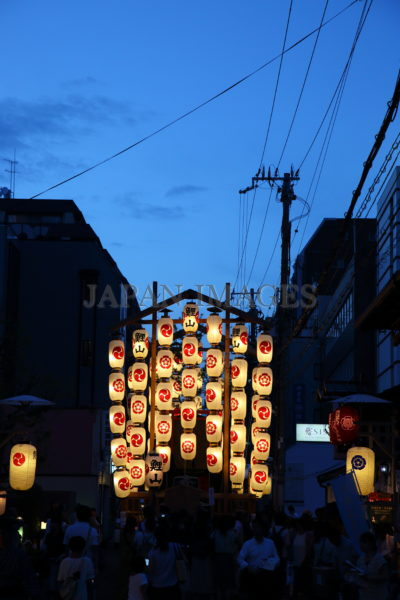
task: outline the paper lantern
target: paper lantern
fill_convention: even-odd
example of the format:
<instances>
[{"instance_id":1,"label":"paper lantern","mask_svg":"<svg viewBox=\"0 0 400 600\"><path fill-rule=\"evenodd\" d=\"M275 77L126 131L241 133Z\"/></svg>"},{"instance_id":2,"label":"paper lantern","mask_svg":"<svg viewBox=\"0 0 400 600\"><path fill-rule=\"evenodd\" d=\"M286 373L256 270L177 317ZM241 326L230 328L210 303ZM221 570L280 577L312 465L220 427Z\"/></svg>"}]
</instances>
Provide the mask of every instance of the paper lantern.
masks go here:
<instances>
[{"instance_id":1,"label":"paper lantern","mask_svg":"<svg viewBox=\"0 0 400 600\"><path fill-rule=\"evenodd\" d=\"M171 351L163 349L163 350L158 351L156 359L156 373L159 378L170 378L172 374L173 366L173 355Z\"/></svg>"},{"instance_id":2,"label":"paper lantern","mask_svg":"<svg viewBox=\"0 0 400 600\"><path fill-rule=\"evenodd\" d=\"M131 477L132 483L134 487L139 487L145 484L145 461L142 459L133 459L129 465L129 472Z\"/></svg>"},{"instance_id":3,"label":"paper lantern","mask_svg":"<svg viewBox=\"0 0 400 600\"><path fill-rule=\"evenodd\" d=\"M201 343L199 340L199 343L197 355L197 360L196 364L199 365L202 363L203 357L203 348Z\"/></svg>"},{"instance_id":4,"label":"paper lantern","mask_svg":"<svg viewBox=\"0 0 400 600\"><path fill-rule=\"evenodd\" d=\"M196 425L197 415L197 409L195 401L183 401L180 406L180 415L181 425L183 429L194 429Z\"/></svg>"},{"instance_id":5,"label":"paper lantern","mask_svg":"<svg viewBox=\"0 0 400 600\"><path fill-rule=\"evenodd\" d=\"M220 443L222 436L222 416L215 414L206 416L206 438L209 443Z\"/></svg>"},{"instance_id":6,"label":"paper lantern","mask_svg":"<svg viewBox=\"0 0 400 600\"><path fill-rule=\"evenodd\" d=\"M125 409L122 405L112 405L109 409L109 421L111 433L115 434L118 433L123 433L125 430L125 424L126 420Z\"/></svg>"},{"instance_id":7,"label":"paper lantern","mask_svg":"<svg viewBox=\"0 0 400 600\"><path fill-rule=\"evenodd\" d=\"M244 452L246 445L246 426L242 424L232 424L230 432L230 443L232 452Z\"/></svg>"},{"instance_id":8,"label":"paper lantern","mask_svg":"<svg viewBox=\"0 0 400 600\"><path fill-rule=\"evenodd\" d=\"M212 348L207 351L206 358L206 367L207 375L211 377L219 377L222 373L224 367L223 354L221 350L214 348Z\"/></svg>"},{"instance_id":9,"label":"paper lantern","mask_svg":"<svg viewBox=\"0 0 400 600\"><path fill-rule=\"evenodd\" d=\"M346 460L346 474L352 471L355 477L359 488L360 495L365 496L373 492L374 492L375 468L375 455L374 451L366 447L352 447L347 451Z\"/></svg>"},{"instance_id":10,"label":"paper lantern","mask_svg":"<svg viewBox=\"0 0 400 600\"><path fill-rule=\"evenodd\" d=\"M247 378L248 364L245 359L233 359L231 365L231 376L232 386L236 388L244 388L247 383Z\"/></svg>"},{"instance_id":11,"label":"paper lantern","mask_svg":"<svg viewBox=\"0 0 400 600\"><path fill-rule=\"evenodd\" d=\"M350 443L358 437L359 433L359 413L354 407L344 406L329 414L329 424L330 440L332 444L337 445Z\"/></svg>"},{"instance_id":12,"label":"paper lantern","mask_svg":"<svg viewBox=\"0 0 400 600\"><path fill-rule=\"evenodd\" d=\"M262 428L255 423L254 422L251 426L251 442L254 447L254 445L257 433L258 433L265 430Z\"/></svg>"},{"instance_id":13,"label":"paper lantern","mask_svg":"<svg viewBox=\"0 0 400 600\"><path fill-rule=\"evenodd\" d=\"M183 313L183 328L186 333L194 333L198 330L199 316L199 312L198 305L194 303L188 303L184 306Z\"/></svg>"},{"instance_id":14,"label":"paper lantern","mask_svg":"<svg viewBox=\"0 0 400 600\"><path fill-rule=\"evenodd\" d=\"M254 394L252 397L251 403L252 417L255 419L257 415L256 413L256 409L258 400L260 400L260 396L258 394Z\"/></svg>"},{"instance_id":15,"label":"paper lantern","mask_svg":"<svg viewBox=\"0 0 400 600\"><path fill-rule=\"evenodd\" d=\"M245 477L245 473L246 465L245 458L241 456L233 456L230 458L229 471L230 479L231 483L237 486L242 485Z\"/></svg>"},{"instance_id":16,"label":"paper lantern","mask_svg":"<svg viewBox=\"0 0 400 600\"><path fill-rule=\"evenodd\" d=\"M113 476L114 490L116 497L121 498L127 498L130 494L131 482L130 473L125 469L119 469L113 472Z\"/></svg>"},{"instance_id":17,"label":"paper lantern","mask_svg":"<svg viewBox=\"0 0 400 600\"><path fill-rule=\"evenodd\" d=\"M167 382L162 381L157 384L155 397L156 401L156 408L159 410L172 410L173 406L172 401L173 396L172 391L172 381L165 381Z\"/></svg>"},{"instance_id":18,"label":"paper lantern","mask_svg":"<svg viewBox=\"0 0 400 600\"><path fill-rule=\"evenodd\" d=\"M163 472L169 472L171 465L171 449L169 446L165 445L157 445L156 447L156 451L161 457L163 465Z\"/></svg>"},{"instance_id":19,"label":"paper lantern","mask_svg":"<svg viewBox=\"0 0 400 600\"><path fill-rule=\"evenodd\" d=\"M127 439L130 446L130 451L135 455L143 455L146 450L146 430L142 427L132 426L129 430L129 435L127 426Z\"/></svg>"},{"instance_id":20,"label":"paper lantern","mask_svg":"<svg viewBox=\"0 0 400 600\"><path fill-rule=\"evenodd\" d=\"M6 510L6 508L7 492L4 490L0 490L0 516L4 515Z\"/></svg>"},{"instance_id":21,"label":"paper lantern","mask_svg":"<svg viewBox=\"0 0 400 600\"><path fill-rule=\"evenodd\" d=\"M232 419L237 420L241 420L245 419L247 410L247 400L245 392L241 391L233 391L231 395L230 402L231 415Z\"/></svg>"},{"instance_id":22,"label":"paper lantern","mask_svg":"<svg viewBox=\"0 0 400 600\"><path fill-rule=\"evenodd\" d=\"M206 453L206 462L208 471L213 474L222 472L223 464L222 448L219 446L214 447L208 447Z\"/></svg>"},{"instance_id":23,"label":"paper lantern","mask_svg":"<svg viewBox=\"0 0 400 600\"><path fill-rule=\"evenodd\" d=\"M124 342L120 340L112 340L109 344L109 364L111 368L122 368L124 364L125 352Z\"/></svg>"},{"instance_id":24,"label":"paper lantern","mask_svg":"<svg viewBox=\"0 0 400 600\"><path fill-rule=\"evenodd\" d=\"M271 421L272 409L272 405L270 401L261 399L256 402L255 415L255 422L257 426L268 429L270 427Z\"/></svg>"},{"instance_id":25,"label":"paper lantern","mask_svg":"<svg viewBox=\"0 0 400 600\"><path fill-rule=\"evenodd\" d=\"M112 371L109 376L109 394L110 400L115 401L121 401L124 399L125 391L125 382L123 373L119 371Z\"/></svg>"},{"instance_id":26,"label":"paper lantern","mask_svg":"<svg viewBox=\"0 0 400 600\"><path fill-rule=\"evenodd\" d=\"M252 384L252 388L255 393L257 390L257 379L258 367L254 367L252 371L252 380L251 378Z\"/></svg>"},{"instance_id":27,"label":"paper lantern","mask_svg":"<svg viewBox=\"0 0 400 600\"><path fill-rule=\"evenodd\" d=\"M198 356L199 340L194 336L187 336L183 338L182 347L182 356L183 364L188 365L196 365L198 362Z\"/></svg>"},{"instance_id":28,"label":"paper lantern","mask_svg":"<svg viewBox=\"0 0 400 600\"><path fill-rule=\"evenodd\" d=\"M263 492L266 490L267 484L269 477L269 470L267 465L263 464L256 464L251 466L251 473L249 483L251 488L256 492Z\"/></svg>"},{"instance_id":29,"label":"paper lantern","mask_svg":"<svg viewBox=\"0 0 400 600\"><path fill-rule=\"evenodd\" d=\"M143 329L138 329L133 332L132 339L132 348L133 356L137 359L142 359L146 358L148 354L149 344L149 338L147 330Z\"/></svg>"},{"instance_id":30,"label":"paper lantern","mask_svg":"<svg viewBox=\"0 0 400 600\"><path fill-rule=\"evenodd\" d=\"M197 441L196 434L192 433L185 433L185 432L181 434L180 441L180 448L181 458L184 460L193 460L196 455L197 445Z\"/></svg>"},{"instance_id":31,"label":"paper lantern","mask_svg":"<svg viewBox=\"0 0 400 600\"><path fill-rule=\"evenodd\" d=\"M129 400L130 414L130 418L132 422L137 423L144 423L146 419L147 413L147 400L146 396L137 394L131 394Z\"/></svg>"},{"instance_id":32,"label":"paper lantern","mask_svg":"<svg viewBox=\"0 0 400 600\"><path fill-rule=\"evenodd\" d=\"M179 398L182 392L182 387L180 381L176 379L173 379L172 382L172 398L174 399Z\"/></svg>"},{"instance_id":33,"label":"paper lantern","mask_svg":"<svg viewBox=\"0 0 400 600\"><path fill-rule=\"evenodd\" d=\"M261 396L266 396L271 394L272 390L273 380L273 376L271 368L267 367L257 367L256 384L256 392Z\"/></svg>"},{"instance_id":34,"label":"paper lantern","mask_svg":"<svg viewBox=\"0 0 400 600\"><path fill-rule=\"evenodd\" d=\"M267 460L269 456L270 452L270 434L261 431L257 431L254 435L253 449L254 455L255 460Z\"/></svg>"},{"instance_id":35,"label":"paper lantern","mask_svg":"<svg viewBox=\"0 0 400 600\"><path fill-rule=\"evenodd\" d=\"M221 343L222 335L222 318L215 314L211 314L207 319L206 329L208 342L213 345Z\"/></svg>"},{"instance_id":36,"label":"paper lantern","mask_svg":"<svg viewBox=\"0 0 400 600\"><path fill-rule=\"evenodd\" d=\"M198 372L197 368L190 367L185 369L182 373L182 380L181 378L182 386L182 392L184 396L189 397L193 397L197 395Z\"/></svg>"},{"instance_id":37,"label":"paper lantern","mask_svg":"<svg viewBox=\"0 0 400 600\"><path fill-rule=\"evenodd\" d=\"M173 341L173 320L167 317L163 317L158 320L157 329L157 336L158 342L160 346L170 346Z\"/></svg>"},{"instance_id":38,"label":"paper lantern","mask_svg":"<svg viewBox=\"0 0 400 600\"><path fill-rule=\"evenodd\" d=\"M211 381L206 384L206 403L207 409L212 410L222 410L222 383L219 381Z\"/></svg>"},{"instance_id":39,"label":"paper lantern","mask_svg":"<svg viewBox=\"0 0 400 600\"><path fill-rule=\"evenodd\" d=\"M16 490L24 491L28 490L33 486L35 479L37 452L35 446L28 444L15 444L11 449L10 457L9 478L10 487Z\"/></svg>"},{"instance_id":40,"label":"paper lantern","mask_svg":"<svg viewBox=\"0 0 400 600\"><path fill-rule=\"evenodd\" d=\"M179 356L175 355L174 356L174 360L173 369L177 372L179 373L182 369L182 360Z\"/></svg>"},{"instance_id":41,"label":"paper lantern","mask_svg":"<svg viewBox=\"0 0 400 600\"><path fill-rule=\"evenodd\" d=\"M152 487L156 488L161 486L163 479L163 462L162 458L159 453L154 452L150 452L146 457L146 477L145 482L147 487L152 488Z\"/></svg>"},{"instance_id":42,"label":"paper lantern","mask_svg":"<svg viewBox=\"0 0 400 600\"><path fill-rule=\"evenodd\" d=\"M167 414L155 414L155 427L156 441L157 443L164 442L169 442L171 438L172 432L172 420L171 415Z\"/></svg>"},{"instance_id":43,"label":"paper lantern","mask_svg":"<svg viewBox=\"0 0 400 600\"><path fill-rule=\"evenodd\" d=\"M117 467L126 465L127 455L128 449L127 451L127 446L125 438L120 437L114 438L111 442L111 456L113 464Z\"/></svg>"},{"instance_id":44,"label":"paper lantern","mask_svg":"<svg viewBox=\"0 0 400 600\"><path fill-rule=\"evenodd\" d=\"M248 346L248 331L246 325L234 325L232 332L232 349L235 354L243 354L247 352Z\"/></svg>"},{"instance_id":45,"label":"paper lantern","mask_svg":"<svg viewBox=\"0 0 400 600\"><path fill-rule=\"evenodd\" d=\"M145 391L148 383L148 367L146 363L142 362L135 362L132 366L132 389L136 391Z\"/></svg>"},{"instance_id":46,"label":"paper lantern","mask_svg":"<svg viewBox=\"0 0 400 600\"><path fill-rule=\"evenodd\" d=\"M267 334L260 334L257 339L257 359L259 363L270 363L272 359L273 355L273 340L271 336Z\"/></svg>"},{"instance_id":47,"label":"paper lantern","mask_svg":"<svg viewBox=\"0 0 400 600\"><path fill-rule=\"evenodd\" d=\"M260 460L255 457L254 452L253 450L250 455L250 469L252 465L259 464L264 464L265 461L264 460Z\"/></svg>"},{"instance_id":48,"label":"paper lantern","mask_svg":"<svg viewBox=\"0 0 400 600\"><path fill-rule=\"evenodd\" d=\"M271 495L272 491L272 479L269 475L265 489L263 493L263 495Z\"/></svg>"}]
</instances>

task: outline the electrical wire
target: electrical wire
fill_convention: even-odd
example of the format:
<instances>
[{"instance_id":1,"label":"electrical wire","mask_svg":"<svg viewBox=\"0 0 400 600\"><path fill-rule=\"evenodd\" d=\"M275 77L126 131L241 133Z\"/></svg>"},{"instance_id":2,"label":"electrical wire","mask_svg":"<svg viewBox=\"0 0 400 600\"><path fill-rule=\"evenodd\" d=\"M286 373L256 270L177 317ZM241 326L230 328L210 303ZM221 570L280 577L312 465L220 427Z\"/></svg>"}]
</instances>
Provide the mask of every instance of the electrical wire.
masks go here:
<instances>
[{"instance_id":1,"label":"electrical wire","mask_svg":"<svg viewBox=\"0 0 400 600\"><path fill-rule=\"evenodd\" d=\"M258 289L260 289L264 282L272 262L277 246L279 239L281 235L281 229L279 229L278 233L270 259L267 266L260 283L258 287Z\"/></svg>"}]
</instances>

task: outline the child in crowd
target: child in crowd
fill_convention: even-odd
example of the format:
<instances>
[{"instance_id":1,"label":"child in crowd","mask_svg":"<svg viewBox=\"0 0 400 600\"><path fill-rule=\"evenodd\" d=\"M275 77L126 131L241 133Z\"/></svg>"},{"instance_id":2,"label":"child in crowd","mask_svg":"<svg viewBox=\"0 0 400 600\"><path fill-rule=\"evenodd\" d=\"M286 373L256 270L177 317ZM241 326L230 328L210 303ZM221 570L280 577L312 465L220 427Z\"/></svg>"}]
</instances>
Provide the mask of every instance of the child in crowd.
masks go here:
<instances>
[{"instance_id":1,"label":"child in crowd","mask_svg":"<svg viewBox=\"0 0 400 600\"><path fill-rule=\"evenodd\" d=\"M148 581L147 577L145 573L146 568L145 559L140 556L136 556L133 561L132 568L132 573L129 578L129 583L128 600L148 600L148 595L147 591L148 587Z\"/></svg>"},{"instance_id":2,"label":"child in crowd","mask_svg":"<svg viewBox=\"0 0 400 600\"><path fill-rule=\"evenodd\" d=\"M83 556L86 544L85 540L79 536L74 536L70 538L68 545L70 555L61 561L58 573L57 580L59 584L59 593L61 597L66 600L90 600L90 591L95 577L93 562L88 556Z\"/></svg>"}]
</instances>

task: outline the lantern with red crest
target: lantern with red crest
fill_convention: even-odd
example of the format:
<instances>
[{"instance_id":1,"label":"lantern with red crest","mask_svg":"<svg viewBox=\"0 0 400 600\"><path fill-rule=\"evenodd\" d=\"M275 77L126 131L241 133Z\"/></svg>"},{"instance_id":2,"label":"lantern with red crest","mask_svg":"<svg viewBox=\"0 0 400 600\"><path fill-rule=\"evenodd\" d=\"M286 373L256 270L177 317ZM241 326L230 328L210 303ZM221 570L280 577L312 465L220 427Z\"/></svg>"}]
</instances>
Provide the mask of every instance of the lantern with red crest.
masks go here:
<instances>
[{"instance_id":1,"label":"lantern with red crest","mask_svg":"<svg viewBox=\"0 0 400 600\"><path fill-rule=\"evenodd\" d=\"M271 336L267 334L260 334L257 339L257 359L260 364L269 363L272 361L273 353L273 340Z\"/></svg>"},{"instance_id":2,"label":"lantern with red crest","mask_svg":"<svg viewBox=\"0 0 400 600\"><path fill-rule=\"evenodd\" d=\"M206 329L208 342L212 345L220 344L222 337L222 319L216 314L211 314L207 319Z\"/></svg>"},{"instance_id":3,"label":"lantern with red crest","mask_svg":"<svg viewBox=\"0 0 400 600\"><path fill-rule=\"evenodd\" d=\"M156 440L157 444L163 442L169 442L171 438L172 432L172 420L171 415L167 414L162 414L156 413L155 418L155 428Z\"/></svg>"},{"instance_id":4,"label":"lantern with red crest","mask_svg":"<svg viewBox=\"0 0 400 600\"><path fill-rule=\"evenodd\" d=\"M197 360L196 364L199 365L202 363L203 357L203 347L201 341L199 341L198 349L197 354Z\"/></svg>"},{"instance_id":5,"label":"lantern with red crest","mask_svg":"<svg viewBox=\"0 0 400 600\"><path fill-rule=\"evenodd\" d=\"M211 377L219 377L222 373L224 366L223 359L223 355L221 350L214 348L212 348L207 351L206 358L206 367L207 375Z\"/></svg>"},{"instance_id":6,"label":"lantern with red crest","mask_svg":"<svg viewBox=\"0 0 400 600\"><path fill-rule=\"evenodd\" d=\"M148 383L148 365L143 362L135 362L132 366L132 389L136 391L145 391Z\"/></svg>"},{"instance_id":7,"label":"lantern with red crest","mask_svg":"<svg viewBox=\"0 0 400 600\"><path fill-rule=\"evenodd\" d=\"M198 373L198 368L190 367L183 370L181 379L182 385L182 392L185 397L195 397L197 393Z\"/></svg>"},{"instance_id":8,"label":"lantern with red crest","mask_svg":"<svg viewBox=\"0 0 400 600\"><path fill-rule=\"evenodd\" d=\"M264 461L268 459L270 451L270 434L262 431L257 431L254 435L253 447L254 457L257 460L262 460Z\"/></svg>"},{"instance_id":9,"label":"lantern with red crest","mask_svg":"<svg viewBox=\"0 0 400 600\"><path fill-rule=\"evenodd\" d=\"M253 368L252 373L251 380L253 392L256 392L257 390L257 381L258 367L254 367L256 368Z\"/></svg>"},{"instance_id":10,"label":"lantern with red crest","mask_svg":"<svg viewBox=\"0 0 400 600\"><path fill-rule=\"evenodd\" d=\"M194 365L198 364L198 360L199 340L194 336L185 336L182 343L182 357L184 365Z\"/></svg>"},{"instance_id":11,"label":"lantern with red crest","mask_svg":"<svg viewBox=\"0 0 400 600\"><path fill-rule=\"evenodd\" d=\"M130 494L131 482L130 473L124 468L120 468L113 472L113 477L114 491L117 498L127 498Z\"/></svg>"},{"instance_id":12,"label":"lantern with red crest","mask_svg":"<svg viewBox=\"0 0 400 600\"><path fill-rule=\"evenodd\" d=\"M133 486L138 487L144 485L145 481L145 461L142 459L133 459L129 464L128 468L129 470Z\"/></svg>"},{"instance_id":13,"label":"lantern with red crest","mask_svg":"<svg viewBox=\"0 0 400 600\"><path fill-rule=\"evenodd\" d=\"M172 374L173 366L173 355L171 351L163 349L158 351L156 359L156 373L159 378L170 378Z\"/></svg>"},{"instance_id":14,"label":"lantern with red crest","mask_svg":"<svg viewBox=\"0 0 400 600\"><path fill-rule=\"evenodd\" d=\"M329 414L329 430L331 443L335 445L346 444L353 442L359 436L359 413L355 408L348 406L344 406Z\"/></svg>"},{"instance_id":15,"label":"lantern with red crest","mask_svg":"<svg viewBox=\"0 0 400 600\"><path fill-rule=\"evenodd\" d=\"M262 399L260 399L256 402L255 413L255 423L258 427L269 429L271 422L272 409L272 405L270 401Z\"/></svg>"},{"instance_id":16,"label":"lantern with red crest","mask_svg":"<svg viewBox=\"0 0 400 600\"><path fill-rule=\"evenodd\" d=\"M155 452L150 452L146 457L145 463L146 465L146 474L145 483L148 488L158 488L162 485L163 477L163 462L162 458L159 453Z\"/></svg>"},{"instance_id":17,"label":"lantern with red crest","mask_svg":"<svg viewBox=\"0 0 400 600\"><path fill-rule=\"evenodd\" d=\"M117 467L126 465L127 455L127 446L125 438L118 437L111 440L111 456L113 464Z\"/></svg>"},{"instance_id":18,"label":"lantern with red crest","mask_svg":"<svg viewBox=\"0 0 400 600\"><path fill-rule=\"evenodd\" d=\"M247 380L248 362L244 359L233 359L231 365L231 376L232 386L236 388L243 388L246 386Z\"/></svg>"},{"instance_id":19,"label":"lantern with red crest","mask_svg":"<svg viewBox=\"0 0 400 600\"><path fill-rule=\"evenodd\" d=\"M234 390L231 395L230 401L231 415L232 419L237 420L241 420L245 419L246 415L247 407L247 400L246 395L244 391L240 391Z\"/></svg>"},{"instance_id":20,"label":"lantern with red crest","mask_svg":"<svg viewBox=\"0 0 400 600\"><path fill-rule=\"evenodd\" d=\"M130 451L135 455L144 455L146 448L146 432L145 428L141 427L134 426L130 428L129 435L128 437L128 426L127 429L127 437L130 447Z\"/></svg>"},{"instance_id":21,"label":"lantern with red crest","mask_svg":"<svg viewBox=\"0 0 400 600\"><path fill-rule=\"evenodd\" d=\"M162 317L158 320L157 329L157 338L159 346L170 346L173 341L173 319L166 317Z\"/></svg>"},{"instance_id":22,"label":"lantern with red crest","mask_svg":"<svg viewBox=\"0 0 400 600\"><path fill-rule=\"evenodd\" d=\"M230 442L231 452L239 453L243 453L245 449L246 443L246 425L242 424L235 423L231 425L230 434Z\"/></svg>"},{"instance_id":23,"label":"lantern with red crest","mask_svg":"<svg viewBox=\"0 0 400 600\"><path fill-rule=\"evenodd\" d=\"M257 368L256 377L256 392L261 396L266 396L271 394L272 390L273 380L273 376L271 368L262 366Z\"/></svg>"},{"instance_id":24,"label":"lantern with red crest","mask_svg":"<svg viewBox=\"0 0 400 600\"><path fill-rule=\"evenodd\" d=\"M230 480L233 485L238 486L242 486L244 481L245 475L246 464L244 456L231 456L230 460L229 469Z\"/></svg>"},{"instance_id":25,"label":"lantern with red crest","mask_svg":"<svg viewBox=\"0 0 400 600\"><path fill-rule=\"evenodd\" d=\"M189 433L185 432L181 434L180 441L180 448L181 458L184 460L192 460L196 457L197 443L197 439L195 433Z\"/></svg>"},{"instance_id":26,"label":"lantern with red crest","mask_svg":"<svg viewBox=\"0 0 400 600\"><path fill-rule=\"evenodd\" d=\"M167 445L157 445L156 448L156 452L161 456L163 465L163 472L169 472L171 465L171 448Z\"/></svg>"},{"instance_id":27,"label":"lantern with red crest","mask_svg":"<svg viewBox=\"0 0 400 600\"><path fill-rule=\"evenodd\" d=\"M118 433L123 433L125 430L125 424L126 420L125 409L122 405L118 404L114 404L109 409L109 421L111 433L115 434Z\"/></svg>"},{"instance_id":28,"label":"lantern with red crest","mask_svg":"<svg viewBox=\"0 0 400 600\"><path fill-rule=\"evenodd\" d=\"M129 405L130 419L135 423L144 423L146 419L147 413L147 400L146 396L137 394L129 394Z\"/></svg>"},{"instance_id":29,"label":"lantern with red crest","mask_svg":"<svg viewBox=\"0 0 400 600\"><path fill-rule=\"evenodd\" d=\"M222 416L217 414L211 414L206 417L206 438L209 443L219 443L222 438Z\"/></svg>"},{"instance_id":30,"label":"lantern with red crest","mask_svg":"<svg viewBox=\"0 0 400 600\"><path fill-rule=\"evenodd\" d=\"M132 349L133 355L135 359L142 359L146 358L148 354L149 342L149 338L147 330L143 329L138 329L133 332L132 337Z\"/></svg>"},{"instance_id":31,"label":"lantern with red crest","mask_svg":"<svg viewBox=\"0 0 400 600\"><path fill-rule=\"evenodd\" d=\"M266 490L269 477L269 470L267 465L263 464L255 464L251 466L251 474L249 484L252 490L257 493L262 493Z\"/></svg>"},{"instance_id":32,"label":"lantern with red crest","mask_svg":"<svg viewBox=\"0 0 400 600\"><path fill-rule=\"evenodd\" d=\"M183 429L194 429L196 425L197 413L197 407L195 401L183 401L180 406L180 415L181 425Z\"/></svg>"},{"instance_id":33,"label":"lantern with red crest","mask_svg":"<svg viewBox=\"0 0 400 600\"><path fill-rule=\"evenodd\" d=\"M198 305L194 303L188 303L184 306L183 313L183 328L186 333L194 333L197 331L199 322L199 312Z\"/></svg>"},{"instance_id":34,"label":"lantern with red crest","mask_svg":"<svg viewBox=\"0 0 400 600\"><path fill-rule=\"evenodd\" d=\"M206 405L209 410L222 410L222 383L219 381L211 381L206 384Z\"/></svg>"},{"instance_id":35,"label":"lantern with red crest","mask_svg":"<svg viewBox=\"0 0 400 600\"><path fill-rule=\"evenodd\" d=\"M156 401L156 408L159 410L172 410L173 406L172 399L173 401L172 386L172 381L162 381L157 384L155 397Z\"/></svg>"},{"instance_id":36,"label":"lantern with red crest","mask_svg":"<svg viewBox=\"0 0 400 600\"><path fill-rule=\"evenodd\" d=\"M125 395L125 381L123 373L120 371L114 371L109 374L109 394L110 400L114 401L119 402L123 400Z\"/></svg>"},{"instance_id":37,"label":"lantern with red crest","mask_svg":"<svg viewBox=\"0 0 400 600\"><path fill-rule=\"evenodd\" d=\"M109 364L111 368L116 369L114 368L121 369L124 365L125 351L124 342L120 340L112 340L109 344Z\"/></svg>"},{"instance_id":38,"label":"lantern with red crest","mask_svg":"<svg viewBox=\"0 0 400 600\"><path fill-rule=\"evenodd\" d=\"M9 469L9 481L11 489L22 491L27 491L34 485L36 469L37 455L36 447L31 444L23 443L18 443L11 447Z\"/></svg>"},{"instance_id":39,"label":"lantern with red crest","mask_svg":"<svg viewBox=\"0 0 400 600\"><path fill-rule=\"evenodd\" d=\"M206 462L208 471L213 474L222 472L223 465L222 448L219 446L207 447L206 456Z\"/></svg>"},{"instance_id":40,"label":"lantern with red crest","mask_svg":"<svg viewBox=\"0 0 400 600\"><path fill-rule=\"evenodd\" d=\"M248 331L246 326L241 324L233 326L232 335L232 349L235 354L246 354L248 347Z\"/></svg>"}]
</instances>

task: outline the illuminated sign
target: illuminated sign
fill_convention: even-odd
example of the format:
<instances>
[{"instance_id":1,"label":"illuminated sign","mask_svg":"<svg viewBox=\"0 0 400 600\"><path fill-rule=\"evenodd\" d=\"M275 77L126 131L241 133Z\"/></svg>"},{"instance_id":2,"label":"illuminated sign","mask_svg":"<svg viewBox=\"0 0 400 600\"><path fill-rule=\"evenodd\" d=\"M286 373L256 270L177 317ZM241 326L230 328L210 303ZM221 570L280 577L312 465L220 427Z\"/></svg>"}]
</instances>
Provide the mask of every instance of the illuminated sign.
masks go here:
<instances>
[{"instance_id":1,"label":"illuminated sign","mask_svg":"<svg viewBox=\"0 0 400 600\"><path fill-rule=\"evenodd\" d=\"M330 438L327 424L296 424L296 442L330 442Z\"/></svg>"}]
</instances>

